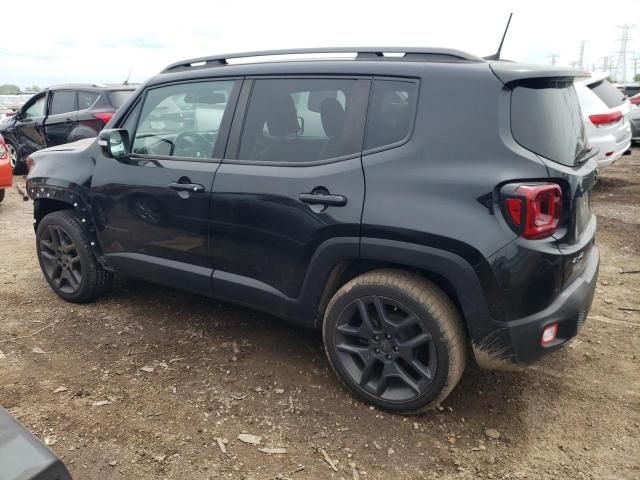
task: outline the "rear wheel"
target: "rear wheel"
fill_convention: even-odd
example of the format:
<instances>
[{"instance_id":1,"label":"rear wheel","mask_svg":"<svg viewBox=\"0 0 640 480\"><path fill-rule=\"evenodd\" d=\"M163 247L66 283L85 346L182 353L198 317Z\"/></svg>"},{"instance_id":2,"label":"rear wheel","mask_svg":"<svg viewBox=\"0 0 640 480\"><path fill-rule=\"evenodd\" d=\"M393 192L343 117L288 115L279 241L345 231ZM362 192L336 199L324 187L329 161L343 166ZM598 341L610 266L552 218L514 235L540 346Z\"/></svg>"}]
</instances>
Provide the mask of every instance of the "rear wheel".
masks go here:
<instances>
[{"instance_id":1,"label":"rear wheel","mask_svg":"<svg viewBox=\"0 0 640 480\"><path fill-rule=\"evenodd\" d=\"M112 273L104 269L97 260L91 248L90 243L78 219L68 211L64 210L51 213L43 218L39 223L36 236L38 260L45 277L52 288L60 297L68 301L79 303L89 302L103 294L111 282L112 278Z\"/></svg>"},{"instance_id":2,"label":"rear wheel","mask_svg":"<svg viewBox=\"0 0 640 480\"><path fill-rule=\"evenodd\" d=\"M451 299L434 284L417 275L397 270L380 270L361 275L349 282L336 293L327 307L323 327L325 348L332 367L344 384L356 395L382 409L400 413L413 413L433 407L445 399L459 381L466 363L465 335L461 317Z\"/></svg>"},{"instance_id":3,"label":"rear wheel","mask_svg":"<svg viewBox=\"0 0 640 480\"><path fill-rule=\"evenodd\" d=\"M2 202L5 196L5 191L4 189L0 189L0 202Z\"/></svg>"}]
</instances>

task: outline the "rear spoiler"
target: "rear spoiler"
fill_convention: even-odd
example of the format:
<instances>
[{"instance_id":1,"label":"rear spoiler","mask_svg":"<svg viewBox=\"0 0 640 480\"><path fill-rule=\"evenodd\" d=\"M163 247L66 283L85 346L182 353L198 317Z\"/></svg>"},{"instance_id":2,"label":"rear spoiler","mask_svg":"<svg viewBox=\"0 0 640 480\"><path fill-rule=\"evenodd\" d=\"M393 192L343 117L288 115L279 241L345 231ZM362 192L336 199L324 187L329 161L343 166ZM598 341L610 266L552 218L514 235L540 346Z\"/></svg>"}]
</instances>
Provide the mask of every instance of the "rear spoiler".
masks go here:
<instances>
[{"instance_id":1,"label":"rear spoiler","mask_svg":"<svg viewBox=\"0 0 640 480\"><path fill-rule=\"evenodd\" d=\"M495 75L500 81L506 85L523 80L548 79L555 79L572 80L576 78L585 78L591 76L588 72L580 70L563 67L559 67L540 65L534 65L514 63L502 61L492 61L488 64Z\"/></svg>"}]
</instances>

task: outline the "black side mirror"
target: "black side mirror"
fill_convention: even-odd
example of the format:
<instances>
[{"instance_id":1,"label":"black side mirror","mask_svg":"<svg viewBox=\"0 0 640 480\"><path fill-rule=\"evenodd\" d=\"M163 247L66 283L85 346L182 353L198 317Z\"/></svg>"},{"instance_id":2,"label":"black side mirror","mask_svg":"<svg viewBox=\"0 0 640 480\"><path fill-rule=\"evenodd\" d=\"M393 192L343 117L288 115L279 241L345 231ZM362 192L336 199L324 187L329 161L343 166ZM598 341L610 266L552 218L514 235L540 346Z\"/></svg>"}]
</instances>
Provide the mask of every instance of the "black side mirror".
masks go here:
<instances>
[{"instance_id":1,"label":"black side mirror","mask_svg":"<svg viewBox=\"0 0 640 480\"><path fill-rule=\"evenodd\" d=\"M98 138L98 142L105 156L116 159L120 159L128 157L130 153L130 144L128 132L123 129L107 129L101 131Z\"/></svg>"}]
</instances>

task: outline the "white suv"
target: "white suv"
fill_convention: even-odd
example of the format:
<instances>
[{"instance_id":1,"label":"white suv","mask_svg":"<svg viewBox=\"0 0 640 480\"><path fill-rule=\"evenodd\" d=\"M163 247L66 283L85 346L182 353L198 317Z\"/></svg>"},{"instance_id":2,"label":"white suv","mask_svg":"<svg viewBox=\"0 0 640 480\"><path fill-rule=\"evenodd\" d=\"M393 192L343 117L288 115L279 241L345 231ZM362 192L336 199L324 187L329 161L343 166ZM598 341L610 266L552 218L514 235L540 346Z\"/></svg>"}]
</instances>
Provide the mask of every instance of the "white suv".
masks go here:
<instances>
[{"instance_id":1,"label":"white suv","mask_svg":"<svg viewBox=\"0 0 640 480\"><path fill-rule=\"evenodd\" d=\"M599 149L597 159L599 168L603 168L612 164L629 151L631 142L631 130L628 117L630 106L629 100L607 80L608 73L597 73L586 79L575 83L576 90L582 111L583 119L588 139L590 145Z\"/></svg>"}]
</instances>

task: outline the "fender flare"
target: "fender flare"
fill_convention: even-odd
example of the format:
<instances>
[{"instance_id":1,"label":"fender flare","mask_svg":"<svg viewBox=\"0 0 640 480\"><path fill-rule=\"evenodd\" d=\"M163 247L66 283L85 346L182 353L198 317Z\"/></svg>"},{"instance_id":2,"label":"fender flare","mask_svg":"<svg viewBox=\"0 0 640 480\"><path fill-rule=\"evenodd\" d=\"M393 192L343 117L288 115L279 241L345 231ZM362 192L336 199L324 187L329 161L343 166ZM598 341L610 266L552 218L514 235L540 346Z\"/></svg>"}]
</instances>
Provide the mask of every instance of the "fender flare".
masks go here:
<instances>
[{"instance_id":1,"label":"fender flare","mask_svg":"<svg viewBox=\"0 0 640 480\"><path fill-rule=\"evenodd\" d=\"M464 259L458 255L445 250L417 244L385 239L362 237L360 251L362 259L384 261L434 273L448 281L455 291L468 331L472 339L482 338L487 330L493 330L493 320L490 314L485 296L477 274L473 267Z\"/></svg>"},{"instance_id":2,"label":"fender flare","mask_svg":"<svg viewBox=\"0 0 640 480\"><path fill-rule=\"evenodd\" d=\"M98 240L96 223L92 212L90 199L86 189L80 185L70 182L45 178L31 178L27 180L27 191L34 204L34 230L37 230L40 214L40 210L46 205L46 201L50 200L66 204L80 220L83 229L87 235L90 244L98 260L105 268L110 269L102 252L102 249Z\"/></svg>"}]
</instances>

